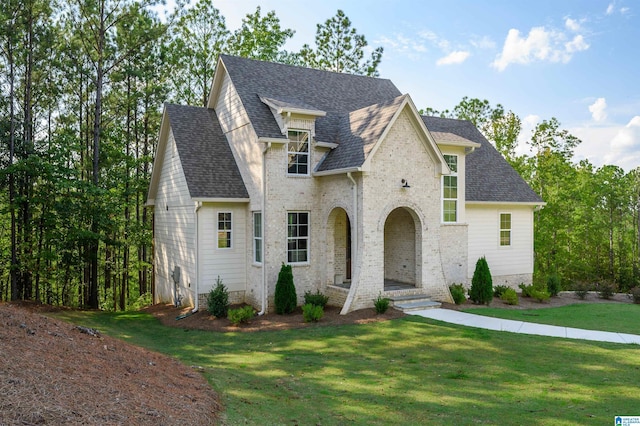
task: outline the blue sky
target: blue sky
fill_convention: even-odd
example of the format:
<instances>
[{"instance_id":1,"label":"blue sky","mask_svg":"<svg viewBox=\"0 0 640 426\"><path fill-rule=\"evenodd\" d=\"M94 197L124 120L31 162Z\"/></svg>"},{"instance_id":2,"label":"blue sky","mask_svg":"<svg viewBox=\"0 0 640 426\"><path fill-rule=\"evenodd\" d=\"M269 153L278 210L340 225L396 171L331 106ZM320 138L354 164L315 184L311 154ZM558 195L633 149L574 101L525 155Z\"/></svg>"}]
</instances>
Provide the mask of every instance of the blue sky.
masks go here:
<instances>
[{"instance_id":1,"label":"blue sky","mask_svg":"<svg viewBox=\"0 0 640 426\"><path fill-rule=\"evenodd\" d=\"M287 0L214 0L214 4L226 19L228 29L233 30L240 26L242 18L260 5L264 13L274 9L283 26L297 31L285 48L296 52L305 42L313 46L317 24L322 23L342 9L360 34L364 34L371 48L381 46L385 49L379 71L381 77L391 79L403 93L409 93L418 108L451 109L465 96L489 100L493 105L500 103L508 110L513 110L523 121L523 138L528 138L537 121L555 117L571 132L584 141L576 150L576 161L587 157L594 165L615 164L628 171L640 165L640 3L629 0L456 1L350 0L299 1Z\"/></svg>"}]
</instances>

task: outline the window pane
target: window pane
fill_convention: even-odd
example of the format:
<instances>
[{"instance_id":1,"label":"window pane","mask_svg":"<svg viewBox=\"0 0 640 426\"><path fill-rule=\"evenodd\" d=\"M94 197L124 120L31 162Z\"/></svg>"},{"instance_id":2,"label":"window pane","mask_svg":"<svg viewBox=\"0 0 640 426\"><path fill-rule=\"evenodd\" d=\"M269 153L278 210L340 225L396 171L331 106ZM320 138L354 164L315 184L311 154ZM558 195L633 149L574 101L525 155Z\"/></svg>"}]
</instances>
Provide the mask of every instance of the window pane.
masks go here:
<instances>
[{"instance_id":1,"label":"window pane","mask_svg":"<svg viewBox=\"0 0 640 426\"><path fill-rule=\"evenodd\" d=\"M288 159L288 167L287 172L290 174L308 174L309 168L309 132L292 130L288 132L288 137L289 141L287 145Z\"/></svg>"},{"instance_id":2,"label":"window pane","mask_svg":"<svg viewBox=\"0 0 640 426\"><path fill-rule=\"evenodd\" d=\"M457 201L453 200L445 200L443 203L443 218L444 222L455 222L457 219L457 213L456 215L457 207Z\"/></svg>"},{"instance_id":3,"label":"window pane","mask_svg":"<svg viewBox=\"0 0 640 426\"><path fill-rule=\"evenodd\" d=\"M288 227L287 232L288 236L287 241L287 258L289 263L308 262L308 247L309 225L309 213L305 212L292 212L288 214Z\"/></svg>"},{"instance_id":4,"label":"window pane","mask_svg":"<svg viewBox=\"0 0 640 426\"><path fill-rule=\"evenodd\" d=\"M232 212L218 212L217 234L218 244L217 243L218 248L231 248L232 234Z\"/></svg>"},{"instance_id":5,"label":"window pane","mask_svg":"<svg viewBox=\"0 0 640 426\"><path fill-rule=\"evenodd\" d=\"M455 155L444 155L444 158L447 164L452 172L457 172L457 156Z\"/></svg>"}]
</instances>

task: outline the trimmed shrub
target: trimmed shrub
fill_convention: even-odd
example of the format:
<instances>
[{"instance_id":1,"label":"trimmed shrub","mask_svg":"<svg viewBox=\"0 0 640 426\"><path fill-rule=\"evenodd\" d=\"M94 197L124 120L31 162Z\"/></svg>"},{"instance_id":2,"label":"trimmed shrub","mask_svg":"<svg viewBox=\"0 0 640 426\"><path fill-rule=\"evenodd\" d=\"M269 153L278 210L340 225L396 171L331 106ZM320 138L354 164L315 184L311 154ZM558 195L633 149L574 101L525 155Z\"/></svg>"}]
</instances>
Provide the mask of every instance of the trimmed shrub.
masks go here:
<instances>
[{"instance_id":1,"label":"trimmed shrub","mask_svg":"<svg viewBox=\"0 0 640 426\"><path fill-rule=\"evenodd\" d=\"M535 289L535 288L531 290L531 297L541 303L546 302L550 298L550 294L547 290L543 290Z\"/></svg>"},{"instance_id":2,"label":"trimmed shrub","mask_svg":"<svg viewBox=\"0 0 640 426\"><path fill-rule=\"evenodd\" d=\"M231 323L236 326L242 323L246 323L250 321L254 316L255 312L252 306L245 306L241 308L233 309L228 310L228 318Z\"/></svg>"},{"instance_id":3,"label":"trimmed shrub","mask_svg":"<svg viewBox=\"0 0 640 426\"><path fill-rule=\"evenodd\" d=\"M283 263L279 274L275 289L275 309L277 314L288 314L293 312L297 305L297 296L293 278L292 269L291 265L286 265Z\"/></svg>"},{"instance_id":4,"label":"trimmed shrub","mask_svg":"<svg viewBox=\"0 0 640 426\"><path fill-rule=\"evenodd\" d=\"M377 314L383 314L388 310L390 303L390 299L382 297L381 293L374 301L374 305L376 313Z\"/></svg>"},{"instance_id":5,"label":"trimmed shrub","mask_svg":"<svg viewBox=\"0 0 640 426\"><path fill-rule=\"evenodd\" d=\"M504 290L500 296L500 299L504 301L506 303L510 305L518 305L519 302L517 294L515 290L511 288L506 288L508 289Z\"/></svg>"},{"instance_id":6,"label":"trimmed shrub","mask_svg":"<svg viewBox=\"0 0 640 426\"><path fill-rule=\"evenodd\" d=\"M463 284L453 284L449 286L450 292L455 304L458 305L463 304L466 300L466 296L465 294L466 292Z\"/></svg>"},{"instance_id":7,"label":"trimmed shrub","mask_svg":"<svg viewBox=\"0 0 640 426\"><path fill-rule=\"evenodd\" d=\"M546 288L550 296L554 297L558 295L558 294L561 290L561 283L560 279L557 275L553 274L554 275L550 275L547 279Z\"/></svg>"},{"instance_id":8,"label":"trimmed shrub","mask_svg":"<svg viewBox=\"0 0 640 426\"><path fill-rule=\"evenodd\" d=\"M605 281L600 283L596 284L596 290L600 298L606 299L610 299L616 292L617 289L615 284L611 282Z\"/></svg>"},{"instance_id":9,"label":"trimmed shrub","mask_svg":"<svg viewBox=\"0 0 640 426\"><path fill-rule=\"evenodd\" d=\"M506 285L498 285L494 287L493 296L497 298L501 298L501 297L504 293L506 290L510 289L510 287Z\"/></svg>"},{"instance_id":10,"label":"trimmed shrub","mask_svg":"<svg viewBox=\"0 0 640 426\"><path fill-rule=\"evenodd\" d=\"M477 304L485 304L489 305L493 298L492 279L488 264L484 256L477 260L476 266L472 280L472 284L469 293L470 299Z\"/></svg>"},{"instance_id":11,"label":"trimmed shrub","mask_svg":"<svg viewBox=\"0 0 640 426\"><path fill-rule=\"evenodd\" d=\"M574 287L574 292L579 299L584 300L588 294L590 287L587 283L583 282L579 282L581 283L577 283Z\"/></svg>"},{"instance_id":12,"label":"trimmed shrub","mask_svg":"<svg viewBox=\"0 0 640 426\"><path fill-rule=\"evenodd\" d=\"M324 314L324 310L323 306L319 305L315 305L310 303L308 303L302 306L303 318L305 322L317 322L322 318Z\"/></svg>"},{"instance_id":13,"label":"trimmed shrub","mask_svg":"<svg viewBox=\"0 0 640 426\"><path fill-rule=\"evenodd\" d=\"M216 281L216 285L209 293L207 299L207 303L208 311L217 318L223 318L227 317L229 306L229 297L228 292L226 287L223 283L220 277L218 276Z\"/></svg>"},{"instance_id":14,"label":"trimmed shrub","mask_svg":"<svg viewBox=\"0 0 640 426\"><path fill-rule=\"evenodd\" d=\"M318 290L313 295L310 291L305 292L304 296L304 300L305 304L311 304L316 306L320 306L324 308L328 302L329 297L323 294Z\"/></svg>"},{"instance_id":15,"label":"trimmed shrub","mask_svg":"<svg viewBox=\"0 0 640 426\"><path fill-rule=\"evenodd\" d=\"M632 298L633 298L633 302L636 304L640 304L640 287L633 287L629 292Z\"/></svg>"}]
</instances>

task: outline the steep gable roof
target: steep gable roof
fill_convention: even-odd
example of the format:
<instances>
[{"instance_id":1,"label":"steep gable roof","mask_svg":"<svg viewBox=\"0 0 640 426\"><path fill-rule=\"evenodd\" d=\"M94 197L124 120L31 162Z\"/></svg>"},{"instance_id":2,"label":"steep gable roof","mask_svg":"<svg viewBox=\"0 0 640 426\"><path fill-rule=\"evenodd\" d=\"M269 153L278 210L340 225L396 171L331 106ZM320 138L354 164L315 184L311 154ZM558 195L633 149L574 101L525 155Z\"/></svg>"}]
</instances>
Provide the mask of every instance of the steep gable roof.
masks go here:
<instances>
[{"instance_id":1,"label":"steep gable roof","mask_svg":"<svg viewBox=\"0 0 640 426\"><path fill-rule=\"evenodd\" d=\"M225 55L221 55L220 60L231 79L258 137L265 138L282 138L282 134L268 106L261 101L260 97L283 100L295 100L294 104L311 106L315 109L326 112L326 116L316 119L316 140L324 142L335 142L344 114L369 106L394 99L402 94L390 80L370 77L360 76L255 60Z\"/></svg>"},{"instance_id":2,"label":"steep gable roof","mask_svg":"<svg viewBox=\"0 0 640 426\"><path fill-rule=\"evenodd\" d=\"M465 175L466 185L466 202L511 202L543 204L542 200L470 121L422 116L423 120L428 129L433 132L449 133L480 144L474 151L466 156L466 171Z\"/></svg>"},{"instance_id":3,"label":"steep gable roof","mask_svg":"<svg viewBox=\"0 0 640 426\"><path fill-rule=\"evenodd\" d=\"M195 199L248 199L249 196L226 138L222 131L214 110L201 107L185 106L171 104L165 106L191 197Z\"/></svg>"}]
</instances>

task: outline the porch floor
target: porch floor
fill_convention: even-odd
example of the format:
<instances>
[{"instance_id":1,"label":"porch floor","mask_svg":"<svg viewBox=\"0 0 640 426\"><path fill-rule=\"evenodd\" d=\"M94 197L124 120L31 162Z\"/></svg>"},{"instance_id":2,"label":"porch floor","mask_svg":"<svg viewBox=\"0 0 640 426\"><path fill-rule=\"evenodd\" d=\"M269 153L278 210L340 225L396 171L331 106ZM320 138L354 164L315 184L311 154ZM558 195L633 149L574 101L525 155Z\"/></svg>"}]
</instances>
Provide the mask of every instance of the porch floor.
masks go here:
<instances>
[{"instance_id":1,"label":"porch floor","mask_svg":"<svg viewBox=\"0 0 640 426\"><path fill-rule=\"evenodd\" d=\"M384 292L391 291L403 290L416 289L415 285L407 283L398 282L393 280L385 279L384 282ZM341 284L335 284L335 286L346 289L350 289L351 284L350 280L349 282L345 282Z\"/></svg>"}]
</instances>

